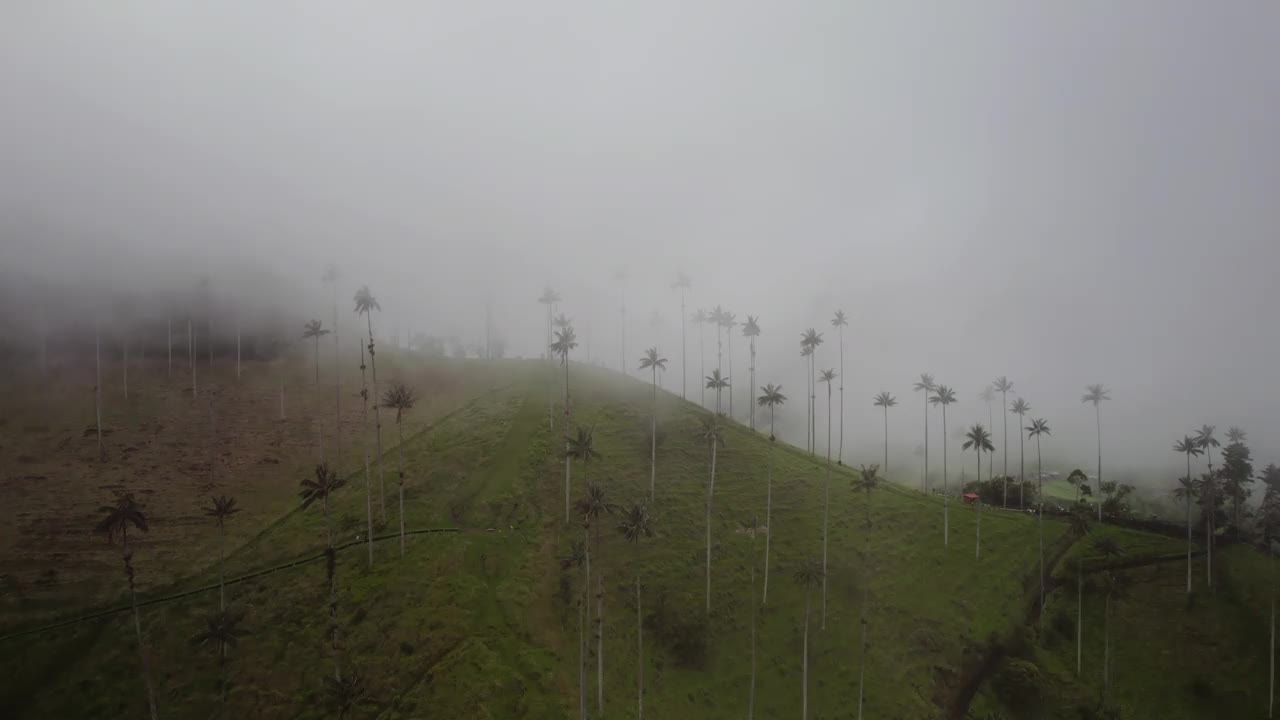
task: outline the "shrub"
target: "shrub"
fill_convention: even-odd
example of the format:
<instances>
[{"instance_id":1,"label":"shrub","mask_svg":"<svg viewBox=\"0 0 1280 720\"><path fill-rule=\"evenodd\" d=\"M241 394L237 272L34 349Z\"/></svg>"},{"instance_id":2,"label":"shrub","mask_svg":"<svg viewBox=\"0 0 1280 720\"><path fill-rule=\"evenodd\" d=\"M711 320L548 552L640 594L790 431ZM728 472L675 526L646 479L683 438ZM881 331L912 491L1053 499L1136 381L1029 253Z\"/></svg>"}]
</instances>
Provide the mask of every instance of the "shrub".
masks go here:
<instances>
[{"instance_id":1,"label":"shrub","mask_svg":"<svg viewBox=\"0 0 1280 720\"><path fill-rule=\"evenodd\" d=\"M1002 667L995 679L994 686L1000 699L1012 709L1023 715L1037 707L1040 702L1044 682L1040 670L1034 663L1018 658L1010 658Z\"/></svg>"}]
</instances>

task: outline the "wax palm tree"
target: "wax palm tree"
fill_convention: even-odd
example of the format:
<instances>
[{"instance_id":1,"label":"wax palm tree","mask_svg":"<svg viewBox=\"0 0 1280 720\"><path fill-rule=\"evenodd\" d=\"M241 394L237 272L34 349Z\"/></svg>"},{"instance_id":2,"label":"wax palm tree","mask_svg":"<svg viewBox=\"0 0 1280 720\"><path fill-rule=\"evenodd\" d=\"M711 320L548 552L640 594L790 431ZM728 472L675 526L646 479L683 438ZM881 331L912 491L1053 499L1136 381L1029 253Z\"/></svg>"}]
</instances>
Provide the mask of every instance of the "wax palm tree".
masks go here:
<instances>
[{"instance_id":1,"label":"wax palm tree","mask_svg":"<svg viewBox=\"0 0 1280 720\"><path fill-rule=\"evenodd\" d=\"M810 416L809 420L811 443L810 453L816 452L816 391L817 371L815 363L817 347L821 345L823 341L822 333L817 333L815 328L810 328L802 334L802 346L807 346L809 350L808 356L810 368Z\"/></svg>"},{"instance_id":2,"label":"wax palm tree","mask_svg":"<svg viewBox=\"0 0 1280 720\"><path fill-rule=\"evenodd\" d=\"M562 329L570 327L572 323L572 319L570 318L562 312L556 314L552 321L555 328Z\"/></svg>"},{"instance_id":3,"label":"wax palm tree","mask_svg":"<svg viewBox=\"0 0 1280 720\"><path fill-rule=\"evenodd\" d=\"M732 360L733 362L732 342L733 329L738 326L736 319L736 314L726 310L721 313L721 322L724 328L727 348L728 361L726 370L727 372L727 377L732 377L733 373ZM730 418L734 418L733 403L734 395L731 387L728 392L728 414Z\"/></svg>"},{"instance_id":4,"label":"wax palm tree","mask_svg":"<svg viewBox=\"0 0 1280 720\"><path fill-rule=\"evenodd\" d=\"M1019 510L1024 509L1025 467L1025 436L1019 431L1019 442L1020 446L1018 483L1019 495ZM1008 410L1018 416L1017 427L1014 429L1020 428L1027 412L1031 411L1031 406L1022 398L1018 397Z\"/></svg>"},{"instance_id":5,"label":"wax palm tree","mask_svg":"<svg viewBox=\"0 0 1280 720\"><path fill-rule=\"evenodd\" d=\"M566 448L565 452L566 474L565 488L566 506L566 523L569 523L571 483L571 461L576 459L586 464L593 460L601 457L600 453L595 450L593 439L593 428L582 426L578 426L576 436L566 436Z\"/></svg>"},{"instance_id":6,"label":"wax palm tree","mask_svg":"<svg viewBox=\"0 0 1280 720\"><path fill-rule=\"evenodd\" d=\"M619 532L628 543L635 545L643 538L653 537L651 519L647 510L643 504L634 504L623 513L622 520L618 527ZM637 718L643 718L643 698L644 692L643 665L642 612L640 574L637 566L635 578L637 621L637 677L638 681L637 710Z\"/></svg>"},{"instance_id":7,"label":"wax palm tree","mask_svg":"<svg viewBox=\"0 0 1280 720\"><path fill-rule=\"evenodd\" d=\"M1101 590L1105 596L1104 615L1104 652L1103 673L1104 679L1103 698L1104 702L1109 694L1110 681L1109 626L1111 604L1113 599L1120 599L1127 596L1130 583L1129 577L1123 573L1108 571L1103 574L1101 582Z\"/></svg>"},{"instance_id":8,"label":"wax palm tree","mask_svg":"<svg viewBox=\"0 0 1280 720\"><path fill-rule=\"evenodd\" d=\"M385 497L385 483L382 463L381 424L380 419L379 406L375 399L379 398L375 351L375 342L372 334L371 315L374 310L381 311L381 306L370 292L368 286L362 286L354 295L355 313L365 315L368 329L368 350L373 388L376 448L376 462L382 502L382 521L386 522Z\"/></svg>"},{"instance_id":9,"label":"wax palm tree","mask_svg":"<svg viewBox=\"0 0 1280 720\"><path fill-rule=\"evenodd\" d=\"M1082 637L1083 629L1082 596L1084 583L1082 570L1083 552L1077 555L1077 612L1076 633L1077 655L1077 677L1082 672ZM1068 533L1077 540L1089 533L1089 520L1088 511L1077 504L1068 518Z\"/></svg>"},{"instance_id":10,"label":"wax palm tree","mask_svg":"<svg viewBox=\"0 0 1280 720\"><path fill-rule=\"evenodd\" d=\"M1101 402L1109 400L1109 391L1101 384L1092 384L1087 386L1086 392L1082 397L1082 403L1092 403L1095 409L1095 414L1097 433L1097 477L1099 501L1097 514L1098 522L1102 522L1102 514L1101 489L1102 485L1101 452L1100 407Z\"/></svg>"},{"instance_id":11,"label":"wax palm tree","mask_svg":"<svg viewBox=\"0 0 1280 720\"><path fill-rule=\"evenodd\" d=\"M713 415L702 418L701 425L697 432L697 440L707 444L710 452L710 478L708 486L706 513L706 611L709 616L711 609L711 561L712 545L711 524L718 448L724 445L724 440L721 428L718 423L718 416Z\"/></svg>"},{"instance_id":12,"label":"wax palm tree","mask_svg":"<svg viewBox=\"0 0 1280 720\"><path fill-rule=\"evenodd\" d=\"M992 386L993 390L1001 394L1003 425L1002 451L1004 456L1003 463L1003 475L1005 479L1003 504L1007 509L1007 480L1009 476L1008 467L1008 444L1007 437L1009 405L1007 401L1007 395L1014 387L1013 382L1003 375L993 381Z\"/></svg>"},{"instance_id":13,"label":"wax palm tree","mask_svg":"<svg viewBox=\"0 0 1280 720\"><path fill-rule=\"evenodd\" d=\"M1185 436L1173 446L1174 451L1185 455L1187 475L1180 479L1174 491L1175 497L1185 502L1186 510L1187 550L1187 576L1186 591L1189 596L1192 591L1192 541L1191 508L1192 501L1197 495L1196 486L1191 473L1191 460L1192 456L1203 454L1204 450L1195 437Z\"/></svg>"},{"instance_id":14,"label":"wax palm tree","mask_svg":"<svg viewBox=\"0 0 1280 720\"><path fill-rule=\"evenodd\" d=\"M995 390L990 386L986 386L978 396L980 400L986 403L988 410L988 416L989 420L988 427L994 430L993 411L993 403L995 399ZM993 478L994 470L994 463L989 463L989 473L988 478L989 482ZM976 478L980 481L980 477Z\"/></svg>"},{"instance_id":15,"label":"wax palm tree","mask_svg":"<svg viewBox=\"0 0 1280 720\"><path fill-rule=\"evenodd\" d=\"M387 408L395 410L395 422L397 427L398 439L397 451L398 455L398 483L400 534L400 550L402 558L405 551L405 527L404 494L405 476L403 458L403 415L415 406L417 399L414 389L401 382L395 382L382 398L381 404Z\"/></svg>"},{"instance_id":16,"label":"wax palm tree","mask_svg":"<svg viewBox=\"0 0 1280 720\"><path fill-rule=\"evenodd\" d=\"M703 328L709 321L709 316L703 309L699 308L693 315L691 319L698 329L699 341L699 373L698 377L703 377L705 373L704 337ZM705 385L701 393L701 406L706 410Z\"/></svg>"},{"instance_id":17,"label":"wax palm tree","mask_svg":"<svg viewBox=\"0 0 1280 720\"><path fill-rule=\"evenodd\" d=\"M989 432L980 424L974 424L965 435L966 439L961 448L966 450L974 449L977 459L977 481L981 483L980 469L981 465L981 456L983 452L994 452L994 447L991 441ZM980 491L975 501L976 525L975 559L980 559L981 521L981 513L982 497Z\"/></svg>"},{"instance_id":18,"label":"wax palm tree","mask_svg":"<svg viewBox=\"0 0 1280 720\"><path fill-rule=\"evenodd\" d=\"M551 346L553 342L553 319L556 304L561 301L561 297L551 286L546 286L538 299L539 303L545 305L546 311L544 347L548 348L546 356L549 362L552 357ZM549 427L554 428L554 415L551 379L549 377L547 386L548 416Z\"/></svg>"},{"instance_id":19,"label":"wax palm tree","mask_svg":"<svg viewBox=\"0 0 1280 720\"><path fill-rule=\"evenodd\" d=\"M889 467L888 460L888 447L887 436L888 432L887 419L887 410L897 404L896 398L890 393L886 391L882 391L875 396L872 405L883 408L884 418L884 463L885 473L887 477Z\"/></svg>"},{"instance_id":20,"label":"wax palm tree","mask_svg":"<svg viewBox=\"0 0 1280 720\"><path fill-rule=\"evenodd\" d=\"M1195 439L1202 449L1206 454L1208 470L1211 474L1213 470L1212 455L1212 449L1221 446L1220 442L1215 436L1216 426L1207 424L1204 424L1198 431Z\"/></svg>"},{"instance_id":21,"label":"wax palm tree","mask_svg":"<svg viewBox=\"0 0 1280 720\"><path fill-rule=\"evenodd\" d=\"M96 532L106 535L108 542L113 542L116 535L120 536L122 543L122 558L129 591L136 637L151 718L155 720L158 716L153 683L150 671L148 652L142 636L139 610L136 595L135 571L132 562L133 554L128 545L128 531L131 526L141 532L149 532L149 526L143 509L131 493L117 493L114 504L99 507L99 512L103 516L94 528Z\"/></svg>"},{"instance_id":22,"label":"wax palm tree","mask_svg":"<svg viewBox=\"0 0 1280 720\"><path fill-rule=\"evenodd\" d=\"M873 491L879 487L881 479L878 475L879 466L873 464L869 466L863 465L853 482L854 489L865 493L864 509L865 513L865 523L863 561L867 569L863 584L863 595L861 624L862 634L860 649L861 656L859 673L858 718L862 718L863 710L865 671L867 654L869 643L869 591L871 571L871 552L870 548L871 526L871 499Z\"/></svg>"},{"instance_id":23,"label":"wax palm tree","mask_svg":"<svg viewBox=\"0 0 1280 720\"><path fill-rule=\"evenodd\" d=\"M569 415L570 399L569 370L568 359L570 352L578 347L575 329L570 325L566 325L555 332L555 340L550 346L550 350L553 355L559 357L560 363L564 369L564 392L563 399L565 407L565 415Z\"/></svg>"},{"instance_id":24,"label":"wax palm tree","mask_svg":"<svg viewBox=\"0 0 1280 720\"><path fill-rule=\"evenodd\" d=\"M929 492L928 477L928 410L931 396L936 387L933 374L921 373L920 380L913 384L913 391L924 393L924 475L922 481L922 491Z\"/></svg>"},{"instance_id":25,"label":"wax palm tree","mask_svg":"<svg viewBox=\"0 0 1280 720\"><path fill-rule=\"evenodd\" d=\"M205 515L214 518L218 528L220 540L219 545L220 556L219 569L219 588L220 610L225 610L225 521L236 513L240 512L241 508L236 507L236 501L233 497L223 496L210 497L211 505L202 509Z\"/></svg>"},{"instance_id":26,"label":"wax palm tree","mask_svg":"<svg viewBox=\"0 0 1280 720\"><path fill-rule=\"evenodd\" d=\"M844 418L844 373L844 353L843 328L848 326L847 317L842 309L837 309L831 321L831 325L836 328L840 348L839 353L839 374L841 378L841 383L839 388L840 396L840 408L839 445L837 456L837 464L843 466L843 458ZM888 469L886 464L886 475Z\"/></svg>"},{"instance_id":27,"label":"wax palm tree","mask_svg":"<svg viewBox=\"0 0 1280 720\"><path fill-rule=\"evenodd\" d=\"M1237 426L1231 426L1226 433L1229 443L1243 443L1247 437L1247 433Z\"/></svg>"},{"instance_id":28,"label":"wax palm tree","mask_svg":"<svg viewBox=\"0 0 1280 720\"><path fill-rule=\"evenodd\" d=\"M828 436L826 444L826 468L824 482L823 524L823 600L821 622L820 628L825 630L825 626L827 599L827 585L826 578L827 566L829 499L829 490L831 467L831 423L832 401L832 384L837 377L834 368L821 371L820 382L826 384L828 389L828 420L827 424Z\"/></svg>"},{"instance_id":29,"label":"wax palm tree","mask_svg":"<svg viewBox=\"0 0 1280 720\"><path fill-rule=\"evenodd\" d=\"M721 376L719 368L713 370L711 375L705 378L705 388L714 390L716 398L716 415L721 414L721 391L730 387L729 377Z\"/></svg>"},{"instance_id":30,"label":"wax palm tree","mask_svg":"<svg viewBox=\"0 0 1280 720\"><path fill-rule=\"evenodd\" d=\"M652 373L652 401L651 424L651 476L650 503L654 502L655 496L656 472L656 447L657 433L656 429L657 391L658 384L657 375L659 370L665 371L667 359L660 357L656 347L651 347L641 359L639 369L650 369Z\"/></svg>"},{"instance_id":31,"label":"wax palm tree","mask_svg":"<svg viewBox=\"0 0 1280 720\"><path fill-rule=\"evenodd\" d=\"M774 433L774 424L776 407L785 403L787 399L782 392L782 388L771 383L761 388L762 393L757 399L758 406L769 408L770 420L770 448L767 465L766 522L766 539L762 605L767 603L770 544L772 534L771 517L771 496L773 455L776 444L776 437Z\"/></svg>"},{"instance_id":32,"label":"wax palm tree","mask_svg":"<svg viewBox=\"0 0 1280 720\"><path fill-rule=\"evenodd\" d=\"M679 290L681 303L680 310L681 321L682 379L682 399L687 399L687 356L686 317L685 295L687 291L691 289L691 280L685 273L679 272L671 287Z\"/></svg>"},{"instance_id":33,"label":"wax palm tree","mask_svg":"<svg viewBox=\"0 0 1280 720\"><path fill-rule=\"evenodd\" d=\"M587 715L586 652L584 606L589 588L590 580L589 571L578 599L579 625L579 698L580 720L586 720ZM572 541L568 555L560 558L560 563L562 570L582 567L589 568L589 542Z\"/></svg>"},{"instance_id":34,"label":"wax palm tree","mask_svg":"<svg viewBox=\"0 0 1280 720\"><path fill-rule=\"evenodd\" d=\"M327 546L332 546L332 530L329 518L328 505L329 496L338 489L345 485L345 480L339 477L335 471L331 470L327 463L320 463L314 467L314 478L304 478L300 483L301 490L299 496L302 501L302 508L305 509L318 500L322 503L327 535Z\"/></svg>"},{"instance_id":35,"label":"wax palm tree","mask_svg":"<svg viewBox=\"0 0 1280 720\"><path fill-rule=\"evenodd\" d=\"M813 426L811 422L811 410L813 403L813 396L810 390L812 383L812 364L810 361L814 352L814 347L802 343L800 355L804 360L806 367L806 379L805 383L807 404L805 412L806 428L806 452L813 452L815 443L813 435Z\"/></svg>"},{"instance_id":36,"label":"wax palm tree","mask_svg":"<svg viewBox=\"0 0 1280 720\"><path fill-rule=\"evenodd\" d=\"M595 546L598 562L602 567L600 536L600 529L603 517L614 512L618 507L607 500L602 486L592 483L587 486L586 495L578 501L578 511L588 525L595 528ZM597 605L596 628L597 652L598 714L604 718L604 688L603 677L604 671L603 638L603 598L604 594L603 573L602 569L597 574L597 584L596 595Z\"/></svg>"},{"instance_id":37,"label":"wax palm tree","mask_svg":"<svg viewBox=\"0 0 1280 720\"><path fill-rule=\"evenodd\" d=\"M240 626L245 614L242 610L223 608L206 618L205 628L190 639L190 644L199 647L213 644L217 649L219 661L220 693L221 700L225 703L228 687L225 670L226 649L235 647L245 632Z\"/></svg>"},{"instance_id":38,"label":"wax palm tree","mask_svg":"<svg viewBox=\"0 0 1280 720\"><path fill-rule=\"evenodd\" d=\"M1206 577L1207 587L1212 591L1212 562L1213 540L1215 529L1215 518L1217 509L1219 485L1219 475L1211 470L1202 475L1196 482L1196 487L1202 510L1203 522L1205 527L1206 551Z\"/></svg>"},{"instance_id":39,"label":"wax palm tree","mask_svg":"<svg viewBox=\"0 0 1280 720\"><path fill-rule=\"evenodd\" d=\"M1029 437L1034 437L1036 441L1037 463L1037 517L1039 548L1040 611L1038 615L1039 623L1043 627L1043 618L1045 590L1044 546L1043 523L1044 498L1042 489L1043 479L1041 441L1041 436L1051 436L1051 432L1047 421L1043 419L1033 419L1031 425L1024 428Z\"/></svg>"},{"instance_id":40,"label":"wax palm tree","mask_svg":"<svg viewBox=\"0 0 1280 720\"><path fill-rule=\"evenodd\" d=\"M747 320L743 325L742 334L749 339L749 353L750 357L749 368L749 378L748 393L751 387L756 387L756 351L755 347L756 339L760 334L761 330L758 324L758 316L747 315ZM748 401L749 427L755 430L755 409Z\"/></svg>"},{"instance_id":41,"label":"wax palm tree","mask_svg":"<svg viewBox=\"0 0 1280 720\"><path fill-rule=\"evenodd\" d=\"M807 719L808 701L808 642L811 608L810 598L812 588L823 581L824 572L819 564L812 559L807 559L793 574L794 581L805 590L805 608L802 653L802 720Z\"/></svg>"},{"instance_id":42,"label":"wax palm tree","mask_svg":"<svg viewBox=\"0 0 1280 720\"><path fill-rule=\"evenodd\" d=\"M319 372L319 344L320 338L330 333L330 331L322 327L322 321L318 320L312 320L304 324L304 331L302 335L303 339L315 339L315 381L318 386L320 377Z\"/></svg>"},{"instance_id":43,"label":"wax palm tree","mask_svg":"<svg viewBox=\"0 0 1280 720\"><path fill-rule=\"evenodd\" d=\"M929 402L940 407L942 414L942 436L944 456L943 468L944 484L944 546L949 545L949 497L947 455L946 408L956 401L956 395L954 390L944 385L936 385L930 398Z\"/></svg>"}]
</instances>

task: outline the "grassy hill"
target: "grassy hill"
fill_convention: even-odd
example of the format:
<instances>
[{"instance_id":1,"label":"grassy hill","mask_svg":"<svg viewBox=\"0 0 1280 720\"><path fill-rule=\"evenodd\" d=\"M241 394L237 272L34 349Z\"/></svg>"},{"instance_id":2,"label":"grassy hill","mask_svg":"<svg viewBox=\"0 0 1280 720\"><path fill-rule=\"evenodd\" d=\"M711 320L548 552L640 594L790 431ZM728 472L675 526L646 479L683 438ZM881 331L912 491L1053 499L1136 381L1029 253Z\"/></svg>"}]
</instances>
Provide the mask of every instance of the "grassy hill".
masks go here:
<instances>
[{"instance_id":1,"label":"grassy hill","mask_svg":"<svg viewBox=\"0 0 1280 720\"><path fill-rule=\"evenodd\" d=\"M339 549L336 570L340 665L363 678L367 701L353 717L562 718L578 714L581 569L562 569L559 561L585 532L578 518L564 523L563 432L580 424L594 427L599 460L573 467L573 497L597 482L613 503L649 502L649 386L575 364L572 370L573 417L548 424L547 379L560 377L538 362L511 362L494 371L505 380L424 425L405 427L405 525L412 533L400 558L393 425L384 426L387 522L382 524L376 471L371 482L377 541L369 568L363 465L349 461L341 466L346 483L329 508ZM751 616L763 582L765 529L743 533L740 521L756 514L764 525L766 475L772 458L774 487L768 603L758 608L756 717L793 717L799 713L805 593L791 577L806 558L820 558L826 462L730 422L718 458L712 529L712 611L705 612L705 520L710 452L695 436L703 410L660 392L656 492L650 507L657 536L628 546L616 530L617 515L602 522L600 545L592 547L592 581L604 579L604 692L607 717L634 717L637 685L636 577L641 585L646 713L651 717L744 717L750 680ZM994 648L1016 645L1036 591L1037 519L1016 512L983 511L981 559L975 559L975 509L952 505L949 546L943 544L941 501L895 485L884 486L871 496L869 554L864 557L866 498L851 489L852 470L835 466L831 472L826 627L822 629L822 591L813 591L809 644L809 717L845 717L857 706L862 611L870 623L865 698L867 717L935 718L962 711L974 687L981 687L971 713L1013 717L981 673ZM152 586L143 597L211 587L140 610L164 717L333 717L324 683L333 673L324 560L325 520L318 504L301 512L288 505L270 522L247 526L229 540L228 577L290 565L228 586L228 602L244 610L246 634L221 669L216 651L189 643L217 605L216 545L207 541L178 551L193 571L168 587ZM146 710L130 613L4 640L0 702L22 717L143 717ZM1057 682L1069 643L1035 650L1056 695L1072 699L1090 691L1074 681ZM163 542L151 538L134 556L140 578L163 569ZM1153 554L1183 547L1170 539L1135 533L1120 539ZM1069 551L1064 524L1045 520L1046 555ZM588 627L587 676L590 714L596 717L596 646ZM301 463L296 472L277 472L273 479L282 498L305 476ZM1138 676L1117 666L1116 687ZM228 679L224 710L220 708L219 673ZM116 554L116 604L124 586ZM1123 645L1113 618L1113 648Z\"/></svg>"}]
</instances>

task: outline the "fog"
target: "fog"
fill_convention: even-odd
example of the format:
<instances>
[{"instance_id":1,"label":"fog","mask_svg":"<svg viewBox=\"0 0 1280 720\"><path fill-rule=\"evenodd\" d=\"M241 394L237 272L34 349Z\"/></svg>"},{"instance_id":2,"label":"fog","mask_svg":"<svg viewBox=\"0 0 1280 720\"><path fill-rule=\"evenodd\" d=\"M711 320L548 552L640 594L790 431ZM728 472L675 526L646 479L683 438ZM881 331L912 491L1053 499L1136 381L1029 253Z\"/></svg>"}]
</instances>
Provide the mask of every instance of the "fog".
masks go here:
<instances>
[{"instance_id":1,"label":"fog","mask_svg":"<svg viewBox=\"0 0 1280 720\"><path fill-rule=\"evenodd\" d=\"M1085 383L1106 383L1113 399L1103 405L1104 454L1109 468L1177 471L1172 442L1203 423L1244 426L1261 464L1280 458L1275 367L1280 167L1280 7L1246 2L919 3L583 2L383 3L7 3L0 12L0 271L9 332L28 337L36 317L53 324L113 314L101 299L121 292L163 317L205 277L224 310L244 321L329 317L329 292L319 281L326 264L340 267L342 314L355 287L368 284L380 300L379 331L482 337L486 300L512 356L543 352L542 286L555 286L583 341L577 357L620 365L624 289L627 367L654 343L672 360L664 385L680 392L680 295L669 287L680 270L694 281L685 313L717 306L760 317L758 384L780 382L791 399L782 414L788 439L803 443L804 371L797 342L807 326L825 333L817 364L839 368L833 310L849 313L845 352L846 456L855 463L878 461L882 427L870 396L887 389L900 400L888 417L897 459L907 463L921 436L922 398L909 387L922 371L957 389L948 429L988 419L977 392L1003 374L1054 429L1045 451L1062 463L1093 467L1094 411L1079 402ZM734 332L736 404L746 403L746 341ZM690 326L688 392L697 398L697 328ZM951 463L973 465L954 443ZM707 328L708 373L715 339Z\"/></svg>"}]
</instances>

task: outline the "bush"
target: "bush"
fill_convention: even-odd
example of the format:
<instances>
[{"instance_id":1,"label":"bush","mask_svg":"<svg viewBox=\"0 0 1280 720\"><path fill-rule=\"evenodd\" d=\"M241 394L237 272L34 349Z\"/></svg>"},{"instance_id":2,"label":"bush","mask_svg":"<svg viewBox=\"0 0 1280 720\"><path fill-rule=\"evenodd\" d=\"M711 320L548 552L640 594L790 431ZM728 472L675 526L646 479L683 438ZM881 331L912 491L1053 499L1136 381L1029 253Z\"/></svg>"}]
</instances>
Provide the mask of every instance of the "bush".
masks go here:
<instances>
[{"instance_id":1,"label":"bush","mask_svg":"<svg viewBox=\"0 0 1280 720\"><path fill-rule=\"evenodd\" d=\"M1039 669L1034 663L1018 658L1012 658L1005 663L995 678L994 687L1001 700L1012 709L1023 715L1037 707L1040 703L1044 681Z\"/></svg>"},{"instance_id":2,"label":"bush","mask_svg":"<svg viewBox=\"0 0 1280 720\"><path fill-rule=\"evenodd\" d=\"M646 617L646 624L657 641L670 651L677 664L688 669L701 669L705 666L707 651L707 627L705 615L701 608L676 608L669 600L665 590L658 597L654 604L652 612Z\"/></svg>"}]
</instances>

